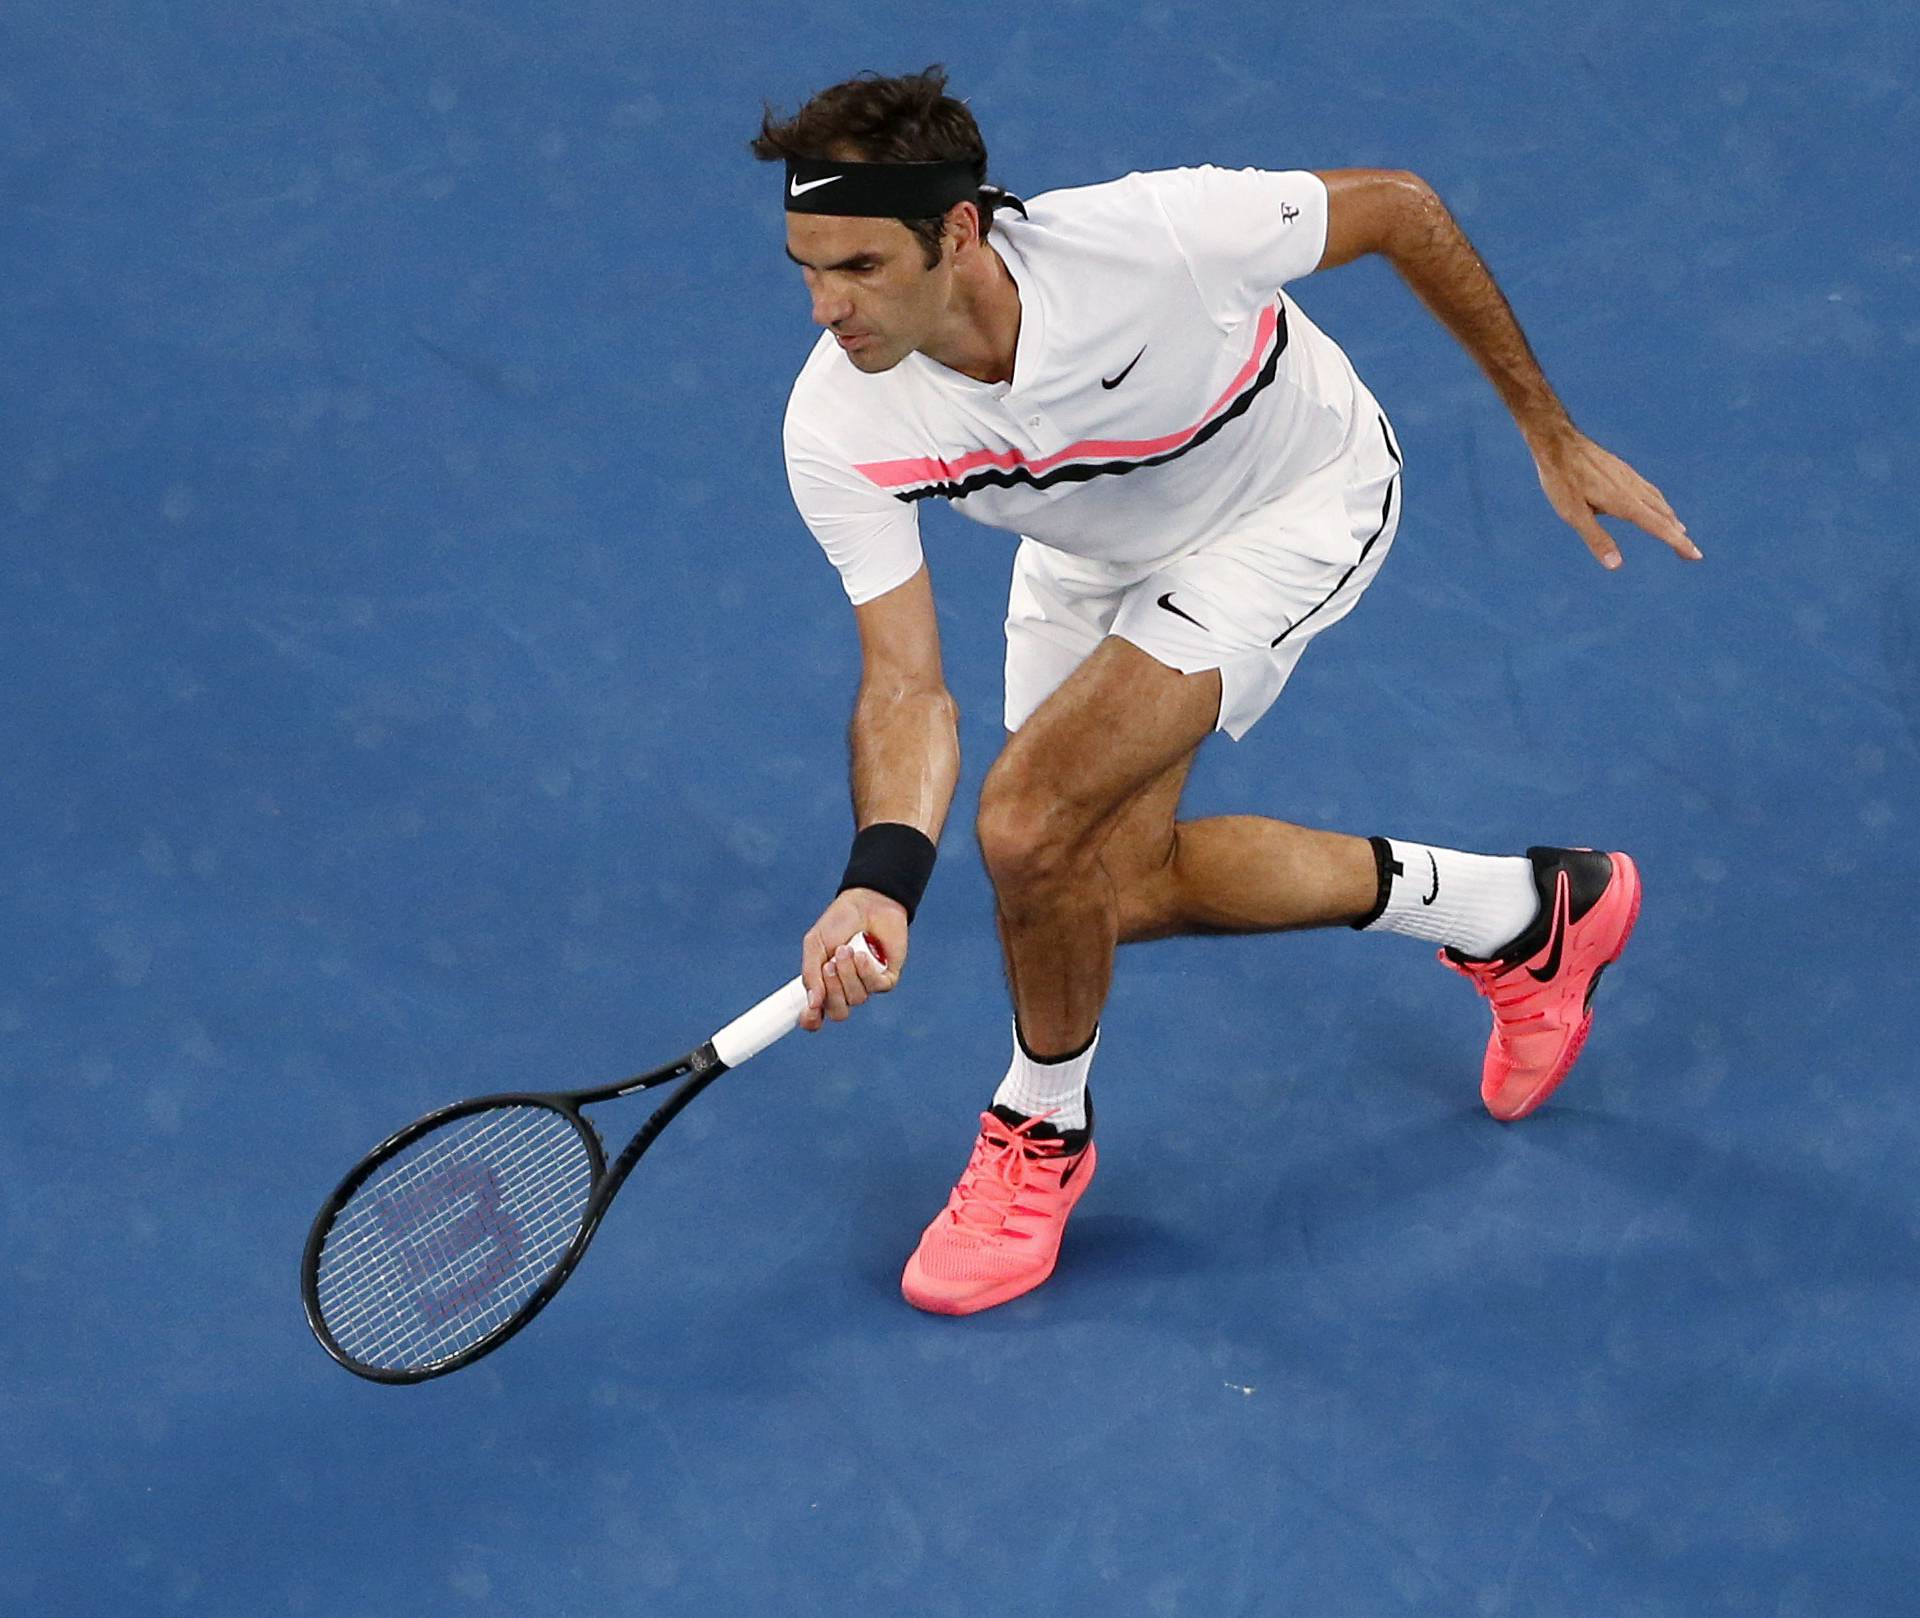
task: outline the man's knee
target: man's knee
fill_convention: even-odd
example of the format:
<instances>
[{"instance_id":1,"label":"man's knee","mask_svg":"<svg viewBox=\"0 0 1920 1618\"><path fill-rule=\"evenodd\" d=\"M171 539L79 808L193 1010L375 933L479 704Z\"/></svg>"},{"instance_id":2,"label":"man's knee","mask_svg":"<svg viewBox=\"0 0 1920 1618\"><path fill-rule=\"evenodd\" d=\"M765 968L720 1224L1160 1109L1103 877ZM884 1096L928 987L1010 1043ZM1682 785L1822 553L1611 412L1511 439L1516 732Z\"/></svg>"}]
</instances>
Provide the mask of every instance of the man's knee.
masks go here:
<instances>
[{"instance_id":1,"label":"man's knee","mask_svg":"<svg viewBox=\"0 0 1920 1618\"><path fill-rule=\"evenodd\" d=\"M976 830L984 862L997 891L1029 890L1064 880L1095 856L1087 845L1091 827L1076 805L1041 773L1027 766L1021 756L1010 748L989 771L981 789Z\"/></svg>"}]
</instances>

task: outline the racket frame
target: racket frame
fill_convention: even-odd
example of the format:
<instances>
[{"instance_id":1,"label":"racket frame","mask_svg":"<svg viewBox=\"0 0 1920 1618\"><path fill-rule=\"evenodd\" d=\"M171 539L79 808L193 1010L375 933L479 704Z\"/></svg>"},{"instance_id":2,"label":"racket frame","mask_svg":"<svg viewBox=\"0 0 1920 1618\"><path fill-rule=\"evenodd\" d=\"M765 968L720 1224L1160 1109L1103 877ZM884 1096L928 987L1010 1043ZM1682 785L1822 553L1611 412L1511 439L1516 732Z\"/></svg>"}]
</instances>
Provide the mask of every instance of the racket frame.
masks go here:
<instances>
[{"instance_id":1,"label":"racket frame","mask_svg":"<svg viewBox=\"0 0 1920 1618\"><path fill-rule=\"evenodd\" d=\"M544 1309L580 1262L615 1194L661 1131L701 1090L729 1069L710 1041L676 1061L640 1075L595 1088L568 1092L506 1092L462 1100L424 1115L376 1146L344 1177L315 1218L302 1255L301 1297L309 1327L328 1354L348 1371L373 1382L401 1385L419 1383L465 1367L508 1341ZM538 1106L565 1116L587 1147L592 1173L591 1187L575 1236L539 1286L511 1316L470 1345L445 1358L420 1367L399 1369L365 1364L341 1346L326 1323L319 1300L319 1264L326 1240L345 1205L377 1170L419 1139L462 1117L505 1106ZM580 1108L677 1081L685 1080L649 1118L609 1167L603 1142Z\"/></svg>"},{"instance_id":2,"label":"racket frame","mask_svg":"<svg viewBox=\"0 0 1920 1618\"><path fill-rule=\"evenodd\" d=\"M711 1039L679 1059L642 1074L594 1088L562 1092L507 1092L456 1102L417 1119L373 1149L356 1164L323 1205L310 1230L301 1263L302 1302L309 1326L327 1353L344 1368L370 1381L405 1385L432 1379L469 1365L511 1338L542 1310L568 1278L591 1241L608 1206L647 1149L678 1113L709 1084L792 1032L809 1005L804 982L797 976L721 1028ZM505 1105L537 1105L563 1114L587 1144L594 1178L574 1238L545 1279L512 1316L468 1347L425 1366L399 1370L362 1364L337 1342L322 1316L318 1292L319 1261L327 1237L344 1205L379 1167L422 1136L459 1117ZM651 1115L609 1167L597 1132L579 1109L675 1081L685 1080ZM887 955L870 934L856 934L848 943L855 954L885 969Z\"/></svg>"}]
</instances>

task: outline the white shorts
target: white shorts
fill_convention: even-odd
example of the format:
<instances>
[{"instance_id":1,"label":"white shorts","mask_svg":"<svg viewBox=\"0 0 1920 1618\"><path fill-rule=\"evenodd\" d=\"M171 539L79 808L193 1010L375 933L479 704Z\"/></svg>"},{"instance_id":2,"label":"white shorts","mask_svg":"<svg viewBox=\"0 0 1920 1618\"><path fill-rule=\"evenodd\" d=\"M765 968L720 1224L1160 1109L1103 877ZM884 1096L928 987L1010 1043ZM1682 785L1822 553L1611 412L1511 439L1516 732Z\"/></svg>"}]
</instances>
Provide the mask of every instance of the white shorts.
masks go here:
<instances>
[{"instance_id":1,"label":"white shorts","mask_svg":"<svg viewBox=\"0 0 1920 1618\"><path fill-rule=\"evenodd\" d=\"M1349 612L1383 564L1400 519L1400 452L1382 413L1376 428L1360 432L1350 452L1275 500L1255 509L1229 530L1166 562L1124 565L1084 559L1023 539L1015 556L1006 627L1005 724L1016 731L1107 635L1119 636L1180 673L1220 670L1223 694L1217 727L1238 741L1275 701L1309 641Z\"/></svg>"}]
</instances>

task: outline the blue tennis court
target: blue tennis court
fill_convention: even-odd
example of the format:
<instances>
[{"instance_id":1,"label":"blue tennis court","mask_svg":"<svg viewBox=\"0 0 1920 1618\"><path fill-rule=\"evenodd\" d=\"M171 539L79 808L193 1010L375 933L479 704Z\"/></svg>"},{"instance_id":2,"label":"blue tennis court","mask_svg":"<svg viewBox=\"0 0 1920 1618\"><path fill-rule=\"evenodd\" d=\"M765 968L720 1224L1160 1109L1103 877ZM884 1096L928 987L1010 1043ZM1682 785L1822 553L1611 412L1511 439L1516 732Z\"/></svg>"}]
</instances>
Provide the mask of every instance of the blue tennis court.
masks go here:
<instances>
[{"instance_id":1,"label":"blue tennis court","mask_svg":"<svg viewBox=\"0 0 1920 1618\"><path fill-rule=\"evenodd\" d=\"M1920 577L1913 543L1920 388L1920 15L1869 4L1273 7L982 3L958 18L874 8L340 0L68 6L19 0L0 23L0 1095L0 1606L42 1616L956 1614L1862 1618L1913 1609L1920 1169L1911 1033L1920 766ZM1051 1284L1005 1309L949 1321L901 1303L899 1266L953 1180L1007 1054L1007 1001L970 808L997 745L1008 545L940 509L926 523L966 769L903 986L848 1025L790 1040L701 1097L640 1167L577 1276L533 1329L473 1370L410 1390L370 1386L330 1364L303 1323L295 1269L314 1208L359 1153L428 1106L485 1090L582 1086L667 1060L786 979L846 856L845 726L858 660L846 598L788 500L778 427L814 329L783 244L777 174L746 154L763 98L787 109L835 78L944 61L983 123L997 180L1024 195L1172 164L1412 167L1435 184L1484 253L1577 421L1662 486L1708 556L1690 569L1638 534L1612 577L1551 514L1497 396L1380 262L1292 287L1390 411L1405 452L1406 516L1382 578L1245 742L1203 748L1186 805L1493 850L1587 842L1636 854L1648 902L1577 1073L1535 1119L1502 1128L1478 1107L1484 1006L1410 941L1339 933L1169 942L1123 950L1098 1068L1102 1164ZM599 1114L616 1141L645 1114L640 1099Z\"/></svg>"}]
</instances>

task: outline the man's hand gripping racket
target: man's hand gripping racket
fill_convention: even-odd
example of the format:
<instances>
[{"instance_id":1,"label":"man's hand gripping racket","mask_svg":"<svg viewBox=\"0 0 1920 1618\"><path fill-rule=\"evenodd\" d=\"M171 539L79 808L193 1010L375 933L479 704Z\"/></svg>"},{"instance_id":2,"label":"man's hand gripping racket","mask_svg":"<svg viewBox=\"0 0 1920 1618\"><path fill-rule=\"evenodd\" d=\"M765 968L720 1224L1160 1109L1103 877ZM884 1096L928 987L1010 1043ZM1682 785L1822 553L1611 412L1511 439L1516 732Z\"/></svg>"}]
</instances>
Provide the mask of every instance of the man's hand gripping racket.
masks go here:
<instances>
[{"instance_id":1,"label":"man's hand gripping racket","mask_svg":"<svg viewBox=\"0 0 1920 1618\"><path fill-rule=\"evenodd\" d=\"M497 1094L464 1101L430 1112L375 1148L342 1181L314 1221L302 1262L302 1293L308 1321L321 1344L344 1367L370 1380L410 1384L466 1367L510 1338L549 1302L579 1262L609 1204L648 1147L701 1089L799 1027L809 1008L806 984L798 976L673 1063L611 1085L573 1092ZM652 1115L609 1167L598 1133L578 1109L677 1080L685 1080ZM848 959L871 972L880 964L865 938L856 933Z\"/></svg>"},{"instance_id":2,"label":"man's hand gripping racket","mask_svg":"<svg viewBox=\"0 0 1920 1618\"><path fill-rule=\"evenodd\" d=\"M827 1021L845 1021L852 1009L897 985L908 954L909 914L898 901L866 888L844 889L802 939L802 979L808 995L797 1026L815 1032ZM866 940L872 948L856 952L851 941L834 948L829 939Z\"/></svg>"}]
</instances>

